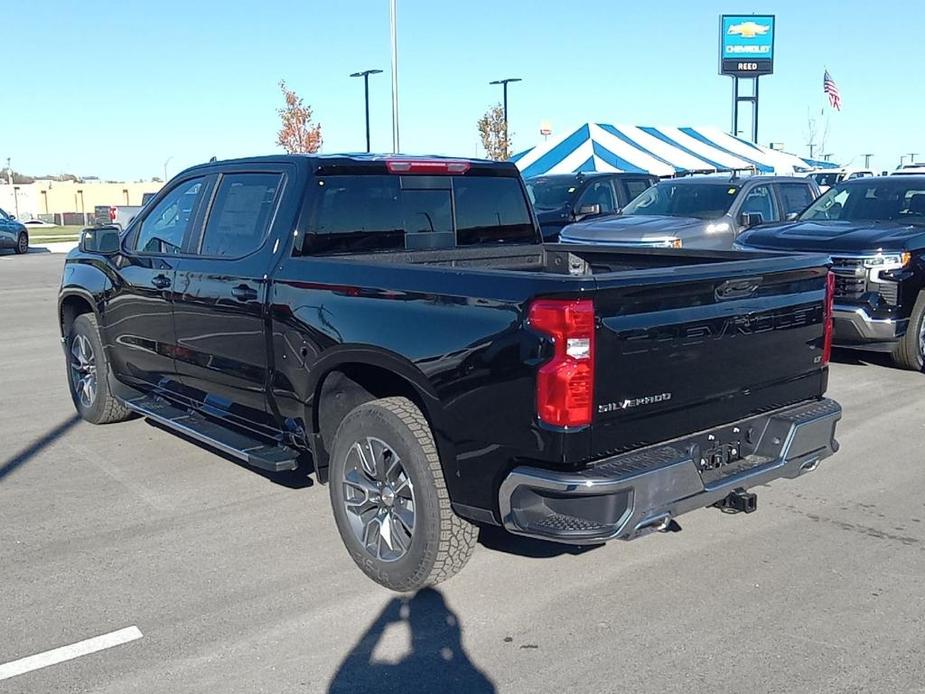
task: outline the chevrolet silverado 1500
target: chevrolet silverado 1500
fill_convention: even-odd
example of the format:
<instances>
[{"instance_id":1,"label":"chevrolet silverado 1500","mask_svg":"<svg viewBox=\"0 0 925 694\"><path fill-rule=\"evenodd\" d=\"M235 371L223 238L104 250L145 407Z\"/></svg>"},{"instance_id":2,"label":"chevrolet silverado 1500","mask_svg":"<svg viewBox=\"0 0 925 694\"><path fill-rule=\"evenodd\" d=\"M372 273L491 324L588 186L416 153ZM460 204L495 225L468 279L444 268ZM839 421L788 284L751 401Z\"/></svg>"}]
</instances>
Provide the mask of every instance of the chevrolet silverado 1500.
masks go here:
<instances>
[{"instance_id":1,"label":"chevrolet silverado 1500","mask_svg":"<svg viewBox=\"0 0 925 694\"><path fill-rule=\"evenodd\" d=\"M834 452L839 405L825 397L833 286L824 257L732 251L638 250L544 244L522 180L513 164L453 159L330 155L274 156L212 163L189 169L173 179L124 231L114 227L87 229L65 264L58 311L71 394L80 416L99 425L141 415L267 471L293 470L303 465L328 484L338 531L356 564L378 583L403 592L446 579L463 567L473 550L479 524L497 524L517 534L582 545L674 528L679 514L713 504L732 511L752 511L756 500L749 487L805 474Z\"/></svg>"}]
</instances>

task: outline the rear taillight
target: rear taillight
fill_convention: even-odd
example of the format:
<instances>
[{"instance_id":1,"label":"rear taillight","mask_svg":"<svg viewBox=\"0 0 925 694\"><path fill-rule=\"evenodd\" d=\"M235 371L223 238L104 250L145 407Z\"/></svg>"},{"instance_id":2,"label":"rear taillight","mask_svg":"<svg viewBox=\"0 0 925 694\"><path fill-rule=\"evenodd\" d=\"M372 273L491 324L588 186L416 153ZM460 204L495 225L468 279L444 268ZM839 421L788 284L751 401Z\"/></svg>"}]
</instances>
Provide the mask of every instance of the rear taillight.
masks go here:
<instances>
[{"instance_id":1,"label":"rear taillight","mask_svg":"<svg viewBox=\"0 0 925 694\"><path fill-rule=\"evenodd\" d=\"M109 221L111 222L115 222L117 214L117 208L113 206L109 207Z\"/></svg>"},{"instance_id":2,"label":"rear taillight","mask_svg":"<svg viewBox=\"0 0 925 694\"><path fill-rule=\"evenodd\" d=\"M426 174L433 175L464 174L470 169L470 162L459 160L422 160L399 159L385 161L389 173L406 174Z\"/></svg>"},{"instance_id":3,"label":"rear taillight","mask_svg":"<svg viewBox=\"0 0 925 694\"><path fill-rule=\"evenodd\" d=\"M536 390L537 414L540 420L547 424L559 427L577 427L590 425L592 418L594 366L594 346L595 320L593 302L589 300L537 300L531 304L528 317L530 326L535 330L552 338L554 351L553 357L538 370Z\"/></svg>"},{"instance_id":4,"label":"rear taillight","mask_svg":"<svg viewBox=\"0 0 925 694\"><path fill-rule=\"evenodd\" d=\"M833 311L835 288L835 274L830 271L827 276L826 281L826 289L824 309L824 336L822 361L823 365L827 365L830 361L832 345L833 331Z\"/></svg>"}]
</instances>

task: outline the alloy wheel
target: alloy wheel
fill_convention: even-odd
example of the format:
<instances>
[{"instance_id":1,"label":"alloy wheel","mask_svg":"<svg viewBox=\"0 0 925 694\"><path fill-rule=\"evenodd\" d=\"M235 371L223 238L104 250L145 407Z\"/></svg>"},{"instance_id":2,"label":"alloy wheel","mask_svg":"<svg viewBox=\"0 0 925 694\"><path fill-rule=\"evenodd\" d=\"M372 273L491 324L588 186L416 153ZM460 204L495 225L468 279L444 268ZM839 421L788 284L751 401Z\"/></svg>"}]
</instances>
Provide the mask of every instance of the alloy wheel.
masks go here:
<instances>
[{"instance_id":1,"label":"alloy wheel","mask_svg":"<svg viewBox=\"0 0 925 694\"><path fill-rule=\"evenodd\" d=\"M923 315L920 321L919 326L918 344L919 354L925 362L925 315Z\"/></svg>"},{"instance_id":2,"label":"alloy wheel","mask_svg":"<svg viewBox=\"0 0 925 694\"><path fill-rule=\"evenodd\" d=\"M18 241L18 249L20 253L25 253L28 249L28 237L24 234L20 234Z\"/></svg>"},{"instance_id":3,"label":"alloy wheel","mask_svg":"<svg viewBox=\"0 0 925 694\"><path fill-rule=\"evenodd\" d=\"M81 334L76 334L71 342L69 366L70 366L72 386L76 396L85 408L91 408L96 398L97 384L97 372L94 352L88 338Z\"/></svg>"},{"instance_id":4,"label":"alloy wheel","mask_svg":"<svg viewBox=\"0 0 925 694\"><path fill-rule=\"evenodd\" d=\"M379 438L368 437L363 441L356 441L347 451L342 481L346 514L353 534L369 555L378 560L388 562L398 560L406 554L411 545L415 522L415 503L413 485L396 452L386 443Z\"/></svg>"}]
</instances>

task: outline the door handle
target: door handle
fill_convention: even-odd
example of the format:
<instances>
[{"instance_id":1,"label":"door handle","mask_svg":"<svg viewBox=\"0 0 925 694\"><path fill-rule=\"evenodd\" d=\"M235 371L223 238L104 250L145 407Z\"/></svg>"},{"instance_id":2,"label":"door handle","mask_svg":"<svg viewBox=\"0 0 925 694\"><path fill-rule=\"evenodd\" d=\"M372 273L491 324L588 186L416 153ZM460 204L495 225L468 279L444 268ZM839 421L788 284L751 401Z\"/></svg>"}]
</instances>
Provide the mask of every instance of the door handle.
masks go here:
<instances>
[{"instance_id":1,"label":"door handle","mask_svg":"<svg viewBox=\"0 0 925 694\"><path fill-rule=\"evenodd\" d=\"M153 286L159 289L164 289L170 286L171 282L170 278L162 274L160 274L152 278L151 283Z\"/></svg>"},{"instance_id":2,"label":"door handle","mask_svg":"<svg viewBox=\"0 0 925 694\"><path fill-rule=\"evenodd\" d=\"M232 288L231 292L234 297L240 301L253 301L257 300L258 295L256 290L244 284Z\"/></svg>"}]
</instances>

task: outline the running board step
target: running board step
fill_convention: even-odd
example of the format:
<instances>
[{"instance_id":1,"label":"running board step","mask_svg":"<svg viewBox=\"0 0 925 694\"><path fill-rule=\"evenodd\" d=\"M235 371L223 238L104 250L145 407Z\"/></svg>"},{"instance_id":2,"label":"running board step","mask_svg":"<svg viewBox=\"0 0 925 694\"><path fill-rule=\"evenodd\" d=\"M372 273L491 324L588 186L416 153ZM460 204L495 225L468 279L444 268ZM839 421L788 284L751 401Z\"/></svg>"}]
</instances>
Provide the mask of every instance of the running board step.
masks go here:
<instances>
[{"instance_id":1,"label":"running board step","mask_svg":"<svg viewBox=\"0 0 925 694\"><path fill-rule=\"evenodd\" d=\"M253 467L272 472L292 470L298 468L297 452L293 449L279 445L268 445L257 439L230 429L206 418L201 415L178 408L161 399L145 395L123 400L126 406L137 413L173 430L220 450L241 460Z\"/></svg>"}]
</instances>

